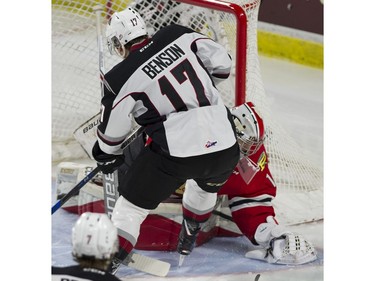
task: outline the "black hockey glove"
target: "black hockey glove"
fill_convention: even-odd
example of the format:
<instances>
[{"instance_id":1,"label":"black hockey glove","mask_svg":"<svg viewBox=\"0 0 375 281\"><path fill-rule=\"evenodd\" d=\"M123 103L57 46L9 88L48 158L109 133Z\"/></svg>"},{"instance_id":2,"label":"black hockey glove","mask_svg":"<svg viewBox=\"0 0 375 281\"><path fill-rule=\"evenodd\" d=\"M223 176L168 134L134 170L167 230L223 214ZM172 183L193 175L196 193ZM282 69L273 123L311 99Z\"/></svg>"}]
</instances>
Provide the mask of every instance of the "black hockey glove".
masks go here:
<instances>
[{"instance_id":1,"label":"black hockey glove","mask_svg":"<svg viewBox=\"0 0 375 281\"><path fill-rule=\"evenodd\" d=\"M103 174L108 174L112 173L118 169L124 162L124 155L118 155L108 154L102 151L99 145L97 140L94 145L92 150L92 154L94 158L97 162L97 166L99 167Z\"/></svg>"}]
</instances>

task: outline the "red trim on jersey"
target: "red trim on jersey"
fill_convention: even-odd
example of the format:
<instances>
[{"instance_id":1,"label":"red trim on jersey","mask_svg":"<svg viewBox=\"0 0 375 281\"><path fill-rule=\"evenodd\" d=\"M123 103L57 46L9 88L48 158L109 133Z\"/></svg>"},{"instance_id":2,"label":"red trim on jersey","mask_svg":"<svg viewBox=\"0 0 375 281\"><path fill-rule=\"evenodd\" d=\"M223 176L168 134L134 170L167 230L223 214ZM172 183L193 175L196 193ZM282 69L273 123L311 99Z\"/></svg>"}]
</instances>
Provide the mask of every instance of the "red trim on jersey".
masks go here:
<instances>
[{"instance_id":1,"label":"red trim on jersey","mask_svg":"<svg viewBox=\"0 0 375 281\"><path fill-rule=\"evenodd\" d=\"M130 49L131 52L141 48L145 46L150 42L150 38L146 38L146 39L138 43L133 44Z\"/></svg>"},{"instance_id":2,"label":"red trim on jersey","mask_svg":"<svg viewBox=\"0 0 375 281\"><path fill-rule=\"evenodd\" d=\"M119 235L118 237L119 239L119 244L120 248L124 250L128 253L130 253L134 247L133 247L132 243L123 237Z\"/></svg>"}]
</instances>

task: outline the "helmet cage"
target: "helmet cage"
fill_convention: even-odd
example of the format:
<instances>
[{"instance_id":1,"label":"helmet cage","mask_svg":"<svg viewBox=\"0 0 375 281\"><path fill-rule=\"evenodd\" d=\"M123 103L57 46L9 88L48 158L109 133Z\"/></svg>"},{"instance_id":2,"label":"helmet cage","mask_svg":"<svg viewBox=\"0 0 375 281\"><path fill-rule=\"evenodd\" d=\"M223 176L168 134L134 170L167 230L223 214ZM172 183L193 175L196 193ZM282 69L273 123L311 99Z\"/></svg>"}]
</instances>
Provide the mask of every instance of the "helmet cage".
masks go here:
<instances>
[{"instance_id":1,"label":"helmet cage","mask_svg":"<svg viewBox=\"0 0 375 281\"><path fill-rule=\"evenodd\" d=\"M241 136L241 133L237 132L237 141L239 145L241 151L244 155L248 155L248 156L252 155L256 152L257 152L260 147L264 142L264 137L258 140L253 136L247 137L243 134Z\"/></svg>"},{"instance_id":2,"label":"helmet cage","mask_svg":"<svg viewBox=\"0 0 375 281\"><path fill-rule=\"evenodd\" d=\"M251 103L246 103L233 109L232 112L233 119L236 127L237 141L239 145L242 154L250 156L257 152L261 145L264 143L265 137L263 125L263 121L255 111Z\"/></svg>"}]
</instances>

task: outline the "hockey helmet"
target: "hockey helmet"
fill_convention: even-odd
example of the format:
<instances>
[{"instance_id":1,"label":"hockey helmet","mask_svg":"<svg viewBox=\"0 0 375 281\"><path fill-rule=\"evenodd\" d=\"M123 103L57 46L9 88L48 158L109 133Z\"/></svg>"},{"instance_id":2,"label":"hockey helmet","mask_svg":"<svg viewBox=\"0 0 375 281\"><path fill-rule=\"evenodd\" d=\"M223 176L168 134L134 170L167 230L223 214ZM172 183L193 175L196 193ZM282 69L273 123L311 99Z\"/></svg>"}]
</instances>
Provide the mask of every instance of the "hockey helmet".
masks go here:
<instances>
[{"instance_id":1,"label":"hockey helmet","mask_svg":"<svg viewBox=\"0 0 375 281\"><path fill-rule=\"evenodd\" d=\"M115 53L124 59L126 57L125 52L125 45L131 41L139 37L147 35L146 25L143 19L137 11L129 7L124 10L120 12L115 12L111 17L108 22L106 30L106 36L108 48L111 55Z\"/></svg>"},{"instance_id":2,"label":"hockey helmet","mask_svg":"<svg viewBox=\"0 0 375 281\"><path fill-rule=\"evenodd\" d=\"M75 224L72 231L72 253L74 258L93 258L101 260L109 260L118 250L119 245L117 233L117 229L107 215L102 213L98 213L84 212L79 218Z\"/></svg>"},{"instance_id":3,"label":"hockey helmet","mask_svg":"<svg viewBox=\"0 0 375 281\"><path fill-rule=\"evenodd\" d=\"M249 156L255 153L264 142L265 134L264 124L262 119L259 115L255 110L255 107L250 101L239 106L235 107L231 109L231 113L236 127L237 139L241 152L245 155Z\"/></svg>"}]
</instances>

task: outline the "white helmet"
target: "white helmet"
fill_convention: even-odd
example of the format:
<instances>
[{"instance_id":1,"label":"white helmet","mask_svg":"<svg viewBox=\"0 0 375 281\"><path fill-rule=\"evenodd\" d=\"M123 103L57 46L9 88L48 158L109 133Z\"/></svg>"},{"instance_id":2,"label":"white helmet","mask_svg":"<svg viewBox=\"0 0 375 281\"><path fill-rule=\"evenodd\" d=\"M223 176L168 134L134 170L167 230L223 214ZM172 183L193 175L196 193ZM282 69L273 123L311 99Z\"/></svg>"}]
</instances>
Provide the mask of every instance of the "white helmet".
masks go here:
<instances>
[{"instance_id":1,"label":"white helmet","mask_svg":"<svg viewBox=\"0 0 375 281\"><path fill-rule=\"evenodd\" d=\"M255 153L264 142L265 134L264 124L262 119L256 111L254 105L250 102L248 102L236 107L230 110L236 127L237 139L242 153L249 156Z\"/></svg>"},{"instance_id":2,"label":"white helmet","mask_svg":"<svg viewBox=\"0 0 375 281\"><path fill-rule=\"evenodd\" d=\"M111 17L108 22L106 30L107 45L111 54L115 53L124 59L126 57L125 52L125 48L124 46L134 39L143 36L147 35L146 25L143 19L138 12L133 9L129 7L124 10L120 12L115 12ZM123 50L124 53L122 53L118 50Z\"/></svg>"},{"instance_id":3,"label":"white helmet","mask_svg":"<svg viewBox=\"0 0 375 281\"><path fill-rule=\"evenodd\" d=\"M107 215L105 214L87 212L82 214L75 224L72 231L72 253L75 258L89 257L93 257L96 259L104 260L109 259L118 251L119 244L118 240L117 229Z\"/></svg>"}]
</instances>

